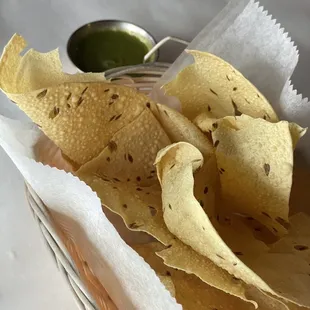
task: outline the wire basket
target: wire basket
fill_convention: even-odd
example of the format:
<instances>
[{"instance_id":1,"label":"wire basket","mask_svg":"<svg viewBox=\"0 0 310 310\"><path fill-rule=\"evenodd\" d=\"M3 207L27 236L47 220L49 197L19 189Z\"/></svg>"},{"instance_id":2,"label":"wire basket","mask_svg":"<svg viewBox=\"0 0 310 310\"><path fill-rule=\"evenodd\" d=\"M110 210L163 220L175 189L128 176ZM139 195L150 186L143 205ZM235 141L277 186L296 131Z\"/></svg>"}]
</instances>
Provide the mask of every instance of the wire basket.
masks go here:
<instances>
[{"instance_id":1,"label":"wire basket","mask_svg":"<svg viewBox=\"0 0 310 310\"><path fill-rule=\"evenodd\" d=\"M87 264L80 255L78 250L57 228L57 226L49 214L48 208L30 186L26 182L26 197L48 246L52 254L61 273L66 280L73 294L79 310L117 310L115 305L105 290L88 267ZM170 65L163 63L150 63L127 67L123 67L109 70L105 74L107 79L110 79L114 83L118 83L139 89L138 90L147 94L151 91L154 85Z\"/></svg>"}]
</instances>

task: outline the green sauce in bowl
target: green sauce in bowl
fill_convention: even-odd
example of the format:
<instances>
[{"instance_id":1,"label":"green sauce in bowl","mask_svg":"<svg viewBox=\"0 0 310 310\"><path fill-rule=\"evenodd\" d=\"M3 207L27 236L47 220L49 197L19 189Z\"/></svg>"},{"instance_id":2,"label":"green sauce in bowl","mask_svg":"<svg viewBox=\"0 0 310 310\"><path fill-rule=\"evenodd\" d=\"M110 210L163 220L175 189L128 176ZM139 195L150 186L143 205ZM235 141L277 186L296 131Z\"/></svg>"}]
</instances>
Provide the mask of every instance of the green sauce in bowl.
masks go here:
<instances>
[{"instance_id":1,"label":"green sauce in bowl","mask_svg":"<svg viewBox=\"0 0 310 310\"><path fill-rule=\"evenodd\" d=\"M141 28L135 25L129 23L117 21L99 21L84 26L77 30L71 37L68 43L67 49L70 59L78 68L84 72L103 72L109 69L124 66L135 65L143 63L144 55L154 46L155 42L149 34ZM155 61L156 55L154 56L150 61Z\"/></svg>"}]
</instances>

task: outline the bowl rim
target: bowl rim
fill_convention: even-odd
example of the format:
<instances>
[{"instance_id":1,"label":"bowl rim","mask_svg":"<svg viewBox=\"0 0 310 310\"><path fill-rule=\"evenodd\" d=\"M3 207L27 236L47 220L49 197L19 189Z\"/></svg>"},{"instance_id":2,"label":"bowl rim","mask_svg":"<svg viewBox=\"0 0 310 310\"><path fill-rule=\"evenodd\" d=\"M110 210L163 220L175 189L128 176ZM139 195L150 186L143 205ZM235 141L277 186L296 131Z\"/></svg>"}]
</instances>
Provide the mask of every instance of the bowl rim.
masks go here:
<instances>
[{"instance_id":1,"label":"bowl rim","mask_svg":"<svg viewBox=\"0 0 310 310\"><path fill-rule=\"evenodd\" d=\"M72 32L67 41L66 46L66 52L68 57L74 66L78 68L78 69L82 71L75 63L71 56L70 51L70 45L71 45L74 38L77 34L87 27L91 25L96 25L105 24L112 23L110 24L116 23L114 24L120 23L125 24L136 27L137 29L142 30L145 34L148 40L151 44L151 48L149 48L149 50L157 44L157 41L151 33L139 25L125 20L111 19L103 19L101 20L97 20L83 24L73 32ZM159 58L159 49L154 52L153 61L151 62L156 62Z\"/></svg>"}]
</instances>

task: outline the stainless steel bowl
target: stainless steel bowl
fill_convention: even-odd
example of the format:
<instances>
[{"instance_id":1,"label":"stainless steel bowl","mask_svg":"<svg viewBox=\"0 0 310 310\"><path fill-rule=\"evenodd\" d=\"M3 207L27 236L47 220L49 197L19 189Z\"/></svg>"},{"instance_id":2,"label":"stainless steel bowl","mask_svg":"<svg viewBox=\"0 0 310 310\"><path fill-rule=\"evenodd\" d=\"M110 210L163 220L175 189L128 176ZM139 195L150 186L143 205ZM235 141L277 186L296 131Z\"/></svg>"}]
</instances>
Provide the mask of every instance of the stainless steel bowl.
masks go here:
<instances>
[{"instance_id":1,"label":"stainless steel bowl","mask_svg":"<svg viewBox=\"0 0 310 310\"><path fill-rule=\"evenodd\" d=\"M67 44L67 52L70 59L75 66L81 70L78 65L76 61L75 57L77 50L78 43L92 33L104 30L108 30L121 31L125 32L137 38L146 46L149 52L157 43L151 34L142 28L132 23L124 21L116 20L99 20L84 25L77 29L70 37ZM151 56L148 60L149 62L153 62L157 61L159 54L158 50L151 54Z\"/></svg>"}]
</instances>

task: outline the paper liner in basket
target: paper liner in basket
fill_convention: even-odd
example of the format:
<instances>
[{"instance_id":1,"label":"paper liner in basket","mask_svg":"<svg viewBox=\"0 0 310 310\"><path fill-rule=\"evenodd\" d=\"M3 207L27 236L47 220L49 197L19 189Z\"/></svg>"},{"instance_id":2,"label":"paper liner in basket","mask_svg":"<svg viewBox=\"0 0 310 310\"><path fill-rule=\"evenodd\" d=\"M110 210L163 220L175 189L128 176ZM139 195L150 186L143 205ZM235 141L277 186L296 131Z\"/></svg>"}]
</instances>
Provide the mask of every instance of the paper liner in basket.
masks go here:
<instances>
[{"instance_id":1,"label":"paper liner in basket","mask_svg":"<svg viewBox=\"0 0 310 310\"><path fill-rule=\"evenodd\" d=\"M1 145L12 159L27 181L47 206L53 218L63 231L67 232L78 248L80 253L119 309L181 309L165 288L152 270L135 251L125 244L115 229L102 212L101 203L96 194L87 186L77 178L63 171L43 165L35 161L33 148L40 136L40 131L35 129L33 125L22 124L18 122L0 117L0 141Z\"/></svg>"}]
</instances>

